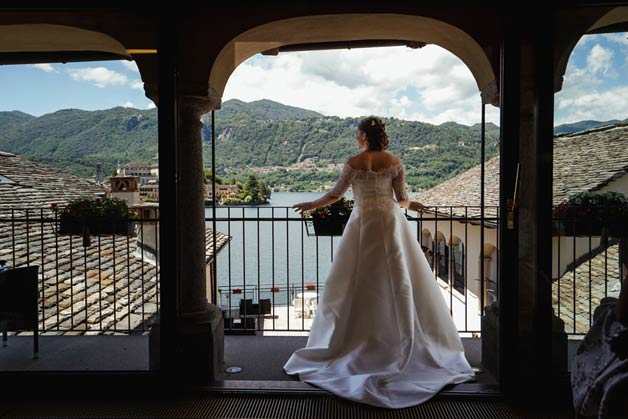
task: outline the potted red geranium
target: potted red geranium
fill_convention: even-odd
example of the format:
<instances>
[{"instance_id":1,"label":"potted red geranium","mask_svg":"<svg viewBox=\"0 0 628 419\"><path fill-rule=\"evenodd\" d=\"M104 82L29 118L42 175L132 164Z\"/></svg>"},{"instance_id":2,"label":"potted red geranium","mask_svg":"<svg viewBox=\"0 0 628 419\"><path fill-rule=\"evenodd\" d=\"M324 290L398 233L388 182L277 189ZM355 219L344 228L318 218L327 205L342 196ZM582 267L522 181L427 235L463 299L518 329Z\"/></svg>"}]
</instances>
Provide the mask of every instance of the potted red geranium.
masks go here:
<instances>
[{"instance_id":1,"label":"potted red geranium","mask_svg":"<svg viewBox=\"0 0 628 419\"><path fill-rule=\"evenodd\" d=\"M310 218L306 224L308 235L323 236L341 236L343 232L344 227L348 220L353 208L353 201L341 197L339 200L328 206L309 211L304 217ZM313 228L313 235L309 229L310 222Z\"/></svg>"},{"instance_id":2,"label":"potted red geranium","mask_svg":"<svg viewBox=\"0 0 628 419\"><path fill-rule=\"evenodd\" d=\"M554 227L555 233L568 236L603 236L624 237L628 232L628 198L619 192L581 192L571 196L553 209Z\"/></svg>"},{"instance_id":3,"label":"potted red geranium","mask_svg":"<svg viewBox=\"0 0 628 419\"><path fill-rule=\"evenodd\" d=\"M84 197L69 202L65 207L61 209L59 216L59 234L71 234L88 235L111 234L132 235L134 232L132 221L135 215L128 207L126 201L118 198L98 198Z\"/></svg>"}]
</instances>

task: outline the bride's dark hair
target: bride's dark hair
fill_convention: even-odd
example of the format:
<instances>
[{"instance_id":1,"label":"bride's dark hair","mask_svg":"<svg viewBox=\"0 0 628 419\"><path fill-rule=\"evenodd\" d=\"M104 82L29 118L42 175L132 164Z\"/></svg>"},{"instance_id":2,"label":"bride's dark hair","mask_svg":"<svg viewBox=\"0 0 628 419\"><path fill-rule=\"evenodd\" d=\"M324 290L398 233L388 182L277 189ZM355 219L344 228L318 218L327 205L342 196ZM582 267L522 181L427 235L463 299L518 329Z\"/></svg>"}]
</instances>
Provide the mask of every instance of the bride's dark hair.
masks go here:
<instances>
[{"instance_id":1,"label":"bride's dark hair","mask_svg":"<svg viewBox=\"0 0 628 419\"><path fill-rule=\"evenodd\" d=\"M362 132L366 134L366 139L368 147L368 150L373 150L382 151L388 149L389 139L385 130L386 126L385 122L379 117L371 116L360 121L357 128Z\"/></svg>"}]
</instances>

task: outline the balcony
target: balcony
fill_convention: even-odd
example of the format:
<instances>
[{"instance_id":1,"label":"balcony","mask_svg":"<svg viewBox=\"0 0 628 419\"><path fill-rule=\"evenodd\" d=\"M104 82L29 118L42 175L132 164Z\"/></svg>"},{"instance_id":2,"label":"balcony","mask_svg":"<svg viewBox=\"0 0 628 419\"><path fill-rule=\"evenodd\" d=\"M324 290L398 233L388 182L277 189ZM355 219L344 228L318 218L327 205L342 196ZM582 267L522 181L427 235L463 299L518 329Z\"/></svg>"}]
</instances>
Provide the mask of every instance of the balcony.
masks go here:
<instances>
[{"instance_id":1,"label":"balcony","mask_svg":"<svg viewBox=\"0 0 628 419\"><path fill-rule=\"evenodd\" d=\"M159 311L158 239L149 240L159 222L157 218L144 217L134 220L136 234L130 236L108 235L86 237L58 234L58 217L53 209L13 209L0 212L0 257L13 267L39 265L39 329L41 333L41 358L32 360L30 331L22 331L9 337L8 346L0 351L0 371L90 371L94 370L149 371L148 341L150 329ZM222 309L225 320L225 365L243 368L239 373L224 373L218 386L229 388L259 388L262 381L267 388L315 391L312 387L283 374L282 366L293 351L304 346L339 238L309 236L306 221L288 207L219 207L215 221L218 256L213 258L213 231L209 227L206 234L207 248L216 264L216 282L208 275L208 289L215 289L214 302ZM482 369L481 308L494 302L497 294L498 208L484 208L484 253L480 252L480 213L477 207L440 207L418 216L406 215L433 269L434 275L461 335L467 356L473 366ZM574 350L591 323L592 313L601 297L617 293L619 241L615 238L561 236L556 234L553 259L556 266L553 290L555 313L564 321L570 337L570 355ZM487 371L478 375L478 382L456 387L455 392L496 392L497 382ZM206 223L212 228L214 221L208 208Z\"/></svg>"},{"instance_id":2,"label":"balcony","mask_svg":"<svg viewBox=\"0 0 628 419\"><path fill-rule=\"evenodd\" d=\"M250 333L261 332L265 335L295 333L306 334L311 325L339 236L316 237L309 223L288 207L229 207L217 208L216 229L233 238L217 258L217 278L215 303L221 308L226 320L226 333ZM407 219L415 226L416 236L434 272L434 279L438 284L458 329L464 337L478 337L480 332L481 307L496 300L497 291L497 233L498 217L497 208L485 208L484 225L484 263L479 263L481 255L480 232L480 207L433 207L430 212L417 217L407 212ZM212 222L211 209L208 209L207 223Z\"/></svg>"}]
</instances>

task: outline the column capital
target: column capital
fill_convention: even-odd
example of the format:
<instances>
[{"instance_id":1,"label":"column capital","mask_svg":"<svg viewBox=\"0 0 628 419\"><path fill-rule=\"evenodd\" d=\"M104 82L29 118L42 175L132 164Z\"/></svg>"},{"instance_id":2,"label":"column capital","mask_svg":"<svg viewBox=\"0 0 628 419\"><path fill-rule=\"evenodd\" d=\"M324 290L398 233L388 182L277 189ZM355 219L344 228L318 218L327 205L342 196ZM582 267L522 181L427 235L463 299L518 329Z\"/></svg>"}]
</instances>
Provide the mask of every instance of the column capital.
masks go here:
<instances>
[{"instance_id":1,"label":"column capital","mask_svg":"<svg viewBox=\"0 0 628 419\"><path fill-rule=\"evenodd\" d=\"M481 98L483 104L489 104L498 107L500 106L500 102L499 91L496 80L494 78L481 92Z\"/></svg>"},{"instance_id":2,"label":"column capital","mask_svg":"<svg viewBox=\"0 0 628 419\"><path fill-rule=\"evenodd\" d=\"M197 119L212 110L217 108L215 100L210 97L187 95L181 95L179 98L179 104L181 111L181 116L185 119L188 117Z\"/></svg>"}]
</instances>

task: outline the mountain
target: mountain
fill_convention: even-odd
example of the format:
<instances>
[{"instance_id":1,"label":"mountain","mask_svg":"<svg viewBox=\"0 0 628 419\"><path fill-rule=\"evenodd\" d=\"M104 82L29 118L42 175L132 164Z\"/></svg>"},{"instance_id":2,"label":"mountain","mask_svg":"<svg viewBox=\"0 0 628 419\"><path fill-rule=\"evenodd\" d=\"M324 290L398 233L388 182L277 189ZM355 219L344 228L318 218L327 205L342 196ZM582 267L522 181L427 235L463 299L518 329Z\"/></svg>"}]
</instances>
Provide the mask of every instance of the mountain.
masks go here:
<instances>
[{"instance_id":1,"label":"mountain","mask_svg":"<svg viewBox=\"0 0 628 419\"><path fill-rule=\"evenodd\" d=\"M117 107L108 110L90 111L67 109L38 117L24 118L21 123L9 122L16 117L0 111L0 150L15 153L65 170L81 176L91 176L95 174L96 162L104 162L105 173L110 174L115 168L116 164L131 161L155 161L157 154L157 110L140 110L121 107Z\"/></svg>"},{"instance_id":2,"label":"mountain","mask_svg":"<svg viewBox=\"0 0 628 419\"><path fill-rule=\"evenodd\" d=\"M268 114L266 119L251 118L239 113L216 111L216 148L217 172L223 174L231 168L282 166L295 166L309 159L322 167L329 163L342 163L350 156L358 152L355 141L355 131L360 118L343 118L301 113L279 118ZM403 159L406 165L406 176L413 189L428 188L477 164L480 158L481 125L467 126L452 122L436 125L413 121L406 121L392 118L386 120L390 141L390 151ZM337 171L331 172L327 170L313 171L292 170L288 172L263 173L259 176L267 183L276 187L282 185L290 189L304 190L315 189L323 183L332 182L337 176ZM500 128L490 122L486 126L487 158L497 154L496 146ZM209 117L205 116L204 138L206 142L205 161L210 165L211 157L209 146L210 132Z\"/></svg>"},{"instance_id":3,"label":"mountain","mask_svg":"<svg viewBox=\"0 0 628 419\"><path fill-rule=\"evenodd\" d=\"M589 120L581 121L573 123L568 124L564 124L554 127L554 135L567 134L589 130L595 128L606 126L614 125L622 123L628 123L628 119L622 120L624 121L618 120L601 121Z\"/></svg>"},{"instance_id":4,"label":"mountain","mask_svg":"<svg viewBox=\"0 0 628 419\"><path fill-rule=\"evenodd\" d=\"M338 170L328 170L327 164L339 164L358 151L355 142L355 131L359 118L328 117L312 111L263 100L248 103L237 100L224 101L221 110L216 111L216 146L218 175L230 181L232 176L240 180L251 171L257 171L258 177L272 186L296 190L315 189L338 178ZM109 110L91 111L68 109L37 117L18 112L0 112L0 150L11 152L84 176L94 176L96 162L103 162L105 173L111 173L117 164L132 161L155 161L157 154L157 111L117 107ZM438 125L387 118L388 132L391 140L390 151L400 156L405 162L408 182L414 189L430 187L479 163L481 130L478 124L471 127L451 122ZM496 144L500 129L493 124L487 124L487 158L497 154ZM210 166L210 116L205 114L203 132L205 165ZM256 168L267 166L294 167L305 162L318 166L320 170L261 170Z\"/></svg>"},{"instance_id":5,"label":"mountain","mask_svg":"<svg viewBox=\"0 0 628 419\"><path fill-rule=\"evenodd\" d=\"M223 103L222 107L219 111L222 117L231 118L241 116L245 116L251 118L267 120L294 119L316 118L323 117L323 115L314 111L286 105L270 100L264 99L247 103L237 99L231 99Z\"/></svg>"},{"instance_id":6,"label":"mountain","mask_svg":"<svg viewBox=\"0 0 628 419\"><path fill-rule=\"evenodd\" d=\"M12 125L21 123L29 120L35 118L34 116L25 113L20 111L11 111L9 112L0 112L0 127L4 128Z\"/></svg>"}]
</instances>

